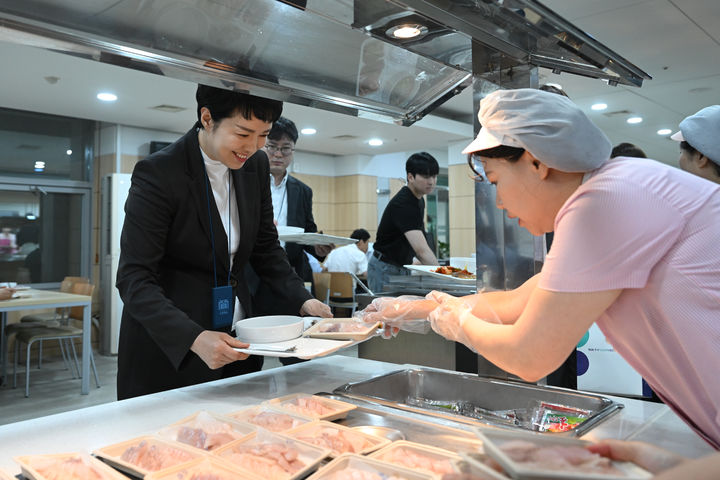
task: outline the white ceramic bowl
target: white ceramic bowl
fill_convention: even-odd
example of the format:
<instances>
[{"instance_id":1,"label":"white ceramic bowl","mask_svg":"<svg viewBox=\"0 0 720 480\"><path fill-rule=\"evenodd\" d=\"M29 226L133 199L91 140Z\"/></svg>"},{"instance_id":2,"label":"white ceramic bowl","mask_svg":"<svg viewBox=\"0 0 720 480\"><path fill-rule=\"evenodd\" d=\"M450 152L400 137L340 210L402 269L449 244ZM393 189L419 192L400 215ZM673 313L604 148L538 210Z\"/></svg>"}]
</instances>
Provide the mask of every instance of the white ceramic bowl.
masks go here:
<instances>
[{"instance_id":1,"label":"white ceramic bowl","mask_svg":"<svg viewBox=\"0 0 720 480\"><path fill-rule=\"evenodd\" d=\"M304 321L303 317L293 316L277 315L275 316L265 316L249 318L238 322L235 327L236 336L238 340L248 343L272 343L285 341L300 337L303 331Z\"/></svg>"}]
</instances>

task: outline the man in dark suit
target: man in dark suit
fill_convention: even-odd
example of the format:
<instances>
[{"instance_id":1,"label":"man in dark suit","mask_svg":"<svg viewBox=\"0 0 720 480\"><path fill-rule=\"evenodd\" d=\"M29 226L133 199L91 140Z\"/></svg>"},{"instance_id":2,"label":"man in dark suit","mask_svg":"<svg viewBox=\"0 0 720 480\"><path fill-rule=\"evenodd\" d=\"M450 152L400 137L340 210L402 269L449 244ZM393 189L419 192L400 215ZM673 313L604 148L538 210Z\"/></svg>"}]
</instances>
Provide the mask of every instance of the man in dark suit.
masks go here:
<instances>
[{"instance_id":1,"label":"man in dark suit","mask_svg":"<svg viewBox=\"0 0 720 480\"><path fill-rule=\"evenodd\" d=\"M329 308L311 297L290 266L278 240L273 221L267 156L261 149L272 124L280 115L283 103L201 85L197 88L198 123L178 141L138 163L135 167L125 211L117 285L124 303L119 344L117 385L119 400L260 370L263 357L248 356L233 349L248 347L230 335L233 324L242 318L253 314L249 289L241 272L248 263L296 315L330 316Z\"/></svg>"},{"instance_id":2,"label":"man in dark suit","mask_svg":"<svg viewBox=\"0 0 720 480\"><path fill-rule=\"evenodd\" d=\"M264 148L268 156L270 173L268 181L272 195L274 223L279 227L287 226L300 227L307 233L313 233L318 231L312 212L312 189L304 183L289 174L288 169L294 158L293 154L298 137L298 131L294 122L282 116L273 125ZM284 245L289 262L299 276L306 282L312 282L312 271L306 253L322 259L332 250L332 246L305 246L295 243L288 243ZM268 282L260 282L254 295L254 304L260 315L288 314L288 306L279 301L272 293Z\"/></svg>"}]
</instances>

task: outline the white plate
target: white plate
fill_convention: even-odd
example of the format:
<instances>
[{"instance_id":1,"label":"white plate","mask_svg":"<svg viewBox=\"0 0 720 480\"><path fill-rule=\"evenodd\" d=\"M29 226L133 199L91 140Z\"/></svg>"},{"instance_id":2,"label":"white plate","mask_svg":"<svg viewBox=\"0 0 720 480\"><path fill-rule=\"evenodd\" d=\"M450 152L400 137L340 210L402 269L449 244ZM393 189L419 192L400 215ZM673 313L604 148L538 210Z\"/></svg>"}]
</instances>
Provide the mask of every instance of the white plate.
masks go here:
<instances>
[{"instance_id":1,"label":"white plate","mask_svg":"<svg viewBox=\"0 0 720 480\"><path fill-rule=\"evenodd\" d=\"M304 329L304 319L298 316L276 315L270 316L252 317L239 321L235 326L236 338L241 341L248 343L272 343L290 340L300 337Z\"/></svg>"},{"instance_id":2,"label":"white plate","mask_svg":"<svg viewBox=\"0 0 720 480\"><path fill-rule=\"evenodd\" d=\"M360 342L355 342L351 340L346 340L342 341L304 337L294 339L281 342L263 344L252 344L250 349L234 349L240 352L271 357L297 357L303 359L310 359L330 354ZM279 351L293 346L297 348L291 352ZM273 351L264 350L262 348L272 347Z\"/></svg>"},{"instance_id":3,"label":"white plate","mask_svg":"<svg viewBox=\"0 0 720 480\"><path fill-rule=\"evenodd\" d=\"M282 241L295 243L303 245L327 245L334 244L335 246L339 246L357 243L357 240L352 238L329 235L317 233L297 233L295 234L279 234L279 239Z\"/></svg>"},{"instance_id":4,"label":"white plate","mask_svg":"<svg viewBox=\"0 0 720 480\"><path fill-rule=\"evenodd\" d=\"M436 278L442 279L453 283L457 283L470 284L475 285L477 281L475 278L469 279L455 277L448 275L439 273L432 271L439 268L441 266L425 265L404 265L404 267L410 270L419 272L420 274L432 276Z\"/></svg>"},{"instance_id":5,"label":"white plate","mask_svg":"<svg viewBox=\"0 0 720 480\"><path fill-rule=\"evenodd\" d=\"M304 229L302 227L286 226L276 226L279 237L281 235L291 235L304 233Z\"/></svg>"}]
</instances>

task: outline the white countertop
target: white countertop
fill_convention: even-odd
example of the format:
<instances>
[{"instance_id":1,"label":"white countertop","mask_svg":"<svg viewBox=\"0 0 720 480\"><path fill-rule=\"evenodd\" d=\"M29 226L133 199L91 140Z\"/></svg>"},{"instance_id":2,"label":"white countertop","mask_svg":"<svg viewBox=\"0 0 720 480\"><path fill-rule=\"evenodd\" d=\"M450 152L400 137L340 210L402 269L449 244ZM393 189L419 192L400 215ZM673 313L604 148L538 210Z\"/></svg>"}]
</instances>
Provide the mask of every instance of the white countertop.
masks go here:
<instances>
[{"instance_id":1,"label":"white countertop","mask_svg":"<svg viewBox=\"0 0 720 480\"><path fill-rule=\"evenodd\" d=\"M155 433L161 428L200 410L227 413L274 397L297 392L331 392L338 386L401 369L412 367L388 363L336 355L282 368L278 368L184 388L0 426L0 468L14 475L21 471L13 460L13 456L83 451L90 452L98 448L142 435ZM590 431L583 439L615 438L648 441L692 457L698 457L714 451L696 435L665 405L637 400L614 398L626 407Z\"/></svg>"}]
</instances>

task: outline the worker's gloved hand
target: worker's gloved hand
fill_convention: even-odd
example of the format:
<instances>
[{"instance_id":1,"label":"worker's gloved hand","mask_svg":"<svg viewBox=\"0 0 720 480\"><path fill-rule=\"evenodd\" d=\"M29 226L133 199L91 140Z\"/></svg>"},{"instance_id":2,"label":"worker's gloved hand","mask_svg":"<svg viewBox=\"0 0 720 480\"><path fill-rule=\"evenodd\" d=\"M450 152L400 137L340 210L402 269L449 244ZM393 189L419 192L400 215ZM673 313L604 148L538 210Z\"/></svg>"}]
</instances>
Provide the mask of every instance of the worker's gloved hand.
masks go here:
<instances>
[{"instance_id":1,"label":"worker's gloved hand","mask_svg":"<svg viewBox=\"0 0 720 480\"><path fill-rule=\"evenodd\" d=\"M463 328L466 322L485 321L492 323L501 323L498 317L484 299L481 294L460 298L438 291L433 291L428 294L427 298L437 303L437 307L429 316L431 326L434 331L447 339L462 343L473 351L478 353ZM479 318L472 313L482 311L484 318Z\"/></svg>"},{"instance_id":2,"label":"worker's gloved hand","mask_svg":"<svg viewBox=\"0 0 720 480\"><path fill-rule=\"evenodd\" d=\"M437 307L437 303L422 297L412 296L402 296L398 297L384 297L376 298L364 311L356 312L355 317L367 323L381 322L384 327L383 338L389 338L396 335L401 330L417 333L427 333L429 326L427 320L428 314Z\"/></svg>"}]
</instances>

